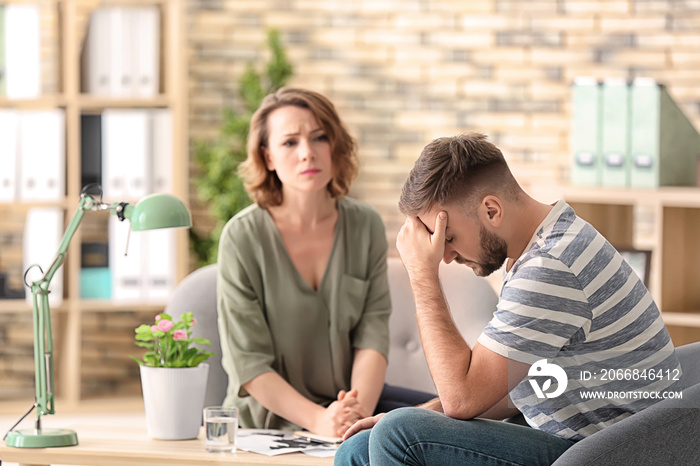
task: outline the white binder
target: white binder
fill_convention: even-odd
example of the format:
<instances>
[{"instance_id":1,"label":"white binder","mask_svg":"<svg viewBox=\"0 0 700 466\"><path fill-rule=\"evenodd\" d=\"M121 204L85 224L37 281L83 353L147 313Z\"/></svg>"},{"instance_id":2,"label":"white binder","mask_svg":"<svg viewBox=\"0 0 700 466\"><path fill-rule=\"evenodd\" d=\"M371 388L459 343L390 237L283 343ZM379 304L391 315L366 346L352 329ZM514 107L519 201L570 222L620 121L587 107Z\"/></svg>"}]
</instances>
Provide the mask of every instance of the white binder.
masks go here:
<instances>
[{"instance_id":1,"label":"white binder","mask_svg":"<svg viewBox=\"0 0 700 466\"><path fill-rule=\"evenodd\" d=\"M0 202L14 202L17 196L17 187L18 171L17 162L18 158L17 151L18 121L18 115L16 111L0 109Z\"/></svg>"},{"instance_id":2,"label":"white binder","mask_svg":"<svg viewBox=\"0 0 700 466\"><path fill-rule=\"evenodd\" d=\"M111 7L107 9L109 13L109 46L110 74L110 95L117 97L124 97L129 95L131 89L130 66L125 51L130 49L133 35L128 29L128 22L125 17L125 12L123 7Z\"/></svg>"},{"instance_id":3,"label":"white binder","mask_svg":"<svg viewBox=\"0 0 700 466\"><path fill-rule=\"evenodd\" d=\"M40 54L40 13L38 4L7 4L5 8L5 56L6 78L6 97L13 99L30 99L39 96L41 91Z\"/></svg>"},{"instance_id":4,"label":"white binder","mask_svg":"<svg viewBox=\"0 0 700 466\"><path fill-rule=\"evenodd\" d=\"M63 198L65 191L65 118L63 110L24 111L20 113L19 128L19 154L21 159L19 197L22 201L55 201Z\"/></svg>"},{"instance_id":5,"label":"white binder","mask_svg":"<svg viewBox=\"0 0 700 466\"><path fill-rule=\"evenodd\" d=\"M139 97L152 97L157 95L159 90L159 53L160 19L159 10L157 6L131 8L130 18L134 21L130 21L132 27L130 33L134 38L130 44L132 48L126 51L133 59L132 94Z\"/></svg>"},{"instance_id":6,"label":"white binder","mask_svg":"<svg viewBox=\"0 0 700 466\"><path fill-rule=\"evenodd\" d=\"M146 259L141 255L147 249L143 247L143 235L138 232L130 231L130 225L128 220L120 221L117 217L112 215L109 219L109 262L113 280L112 289L112 300L117 301L140 301L142 297L143 280L144 272L143 265Z\"/></svg>"},{"instance_id":7,"label":"white binder","mask_svg":"<svg viewBox=\"0 0 700 466\"><path fill-rule=\"evenodd\" d=\"M31 265L38 264L41 268L41 272L36 266L27 273L27 283L31 282L41 278L51 265L60 244L64 228L64 213L61 208L53 207L41 207L28 210L25 222L25 228L23 240L23 264L25 272ZM63 268L60 268L55 274L49 286L49 303L52 307L61 305L63 298ZM26 299L30 304L33 298L31 293L27 292Z\"/></svg>"},{"instance_id":8,"label":"white binder","mask_svg":"<svg viewBox=\"0 0 700 466\"><path fill-rule=\"evenodd\" d=\"M102 124L103 160L103 190L105 199L114 201L121 200L129 200L136 201L150 192L151 168L150 117L147 110L134 110L108 109L103 112Z\"/></svg>"},{"instance_id":9,"label":"white binder","mask_svg":"<svg viewBox=\"0 0 700 466\"><path fill-rule=\"evenodd\" d=\"M176 258L175 241L176 230L172 229L157 229L136 233L145 237L145 243L147 246L146 256L147 262L143 293L144 300L153 303L166 303L174 289L175 285L175 262Z\"/></svg>"},{"instance_id":10,"label":"white binder","mask_svg":"<svg viewBox=\"0 0 700 466\"><path fill-rule=\"evenodd\" d=\"M173 139L172 114L170 110L166 109L151 110L152 126L152 183L151 187L153 192L160 192L173 193Z\"/></svg>"},{"instance_id":11,"label":"white binder","mask_svg":"<svg viewBox=\"0 0 700 466\"><path fill-rule=\"evenodd\" d=\"M110 56L112 52L111 12L112 8L99 8L92 11L86 38L82 66L84 90L90 94L102 96L106 96L111 94L112 81L111 60Z\"/></svg>"}]
</instances>

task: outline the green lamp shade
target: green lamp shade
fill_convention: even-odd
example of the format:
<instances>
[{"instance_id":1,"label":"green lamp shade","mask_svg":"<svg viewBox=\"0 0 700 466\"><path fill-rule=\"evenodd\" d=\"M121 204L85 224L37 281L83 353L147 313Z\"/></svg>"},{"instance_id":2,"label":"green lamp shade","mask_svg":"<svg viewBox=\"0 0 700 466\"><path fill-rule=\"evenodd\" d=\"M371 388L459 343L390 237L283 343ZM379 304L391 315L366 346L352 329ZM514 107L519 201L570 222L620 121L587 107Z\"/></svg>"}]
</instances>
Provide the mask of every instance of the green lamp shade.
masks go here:
<instances>
[{"instance_id":1,"label":"green lamp shade","mask_svg":"<svg viewBox=\"0 0 700 466\"><path fill-rule=\"evenodd\" d=\"M190 212L184 203L176 197L169 194L159 193L149 195L143 198L136 204L131 212L127 211L126 215L130 221L132 230L136 231L140 231L165 228L191 227L192 224Z\"/></svg>"}]
</instances>

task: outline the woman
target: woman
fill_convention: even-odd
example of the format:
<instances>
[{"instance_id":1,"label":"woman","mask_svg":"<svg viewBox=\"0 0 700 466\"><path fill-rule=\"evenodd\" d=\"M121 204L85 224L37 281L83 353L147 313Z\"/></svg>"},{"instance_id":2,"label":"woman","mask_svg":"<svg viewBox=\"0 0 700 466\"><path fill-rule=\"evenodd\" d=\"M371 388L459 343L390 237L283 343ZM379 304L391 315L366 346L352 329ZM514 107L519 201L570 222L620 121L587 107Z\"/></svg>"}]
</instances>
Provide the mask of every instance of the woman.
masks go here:
<instances>
[{"instance_id":1,"label":"woman","mask_svg":"<svg viewBox=\"0 0 700 466\"><path fill-rule=\"evenodd\" d=\"M224 368L230 376L226 405L238 406L241 426L251 428L303 428L322 435L339 436L356 420L373 414L382 391L388 352L388 319L391 307L386 271L386 240L384 226L377 212L364 203L345 197L358 170L355 143L342 124L331 102L315 92L300 89L284 88L266 97L252 118L247 150L249 155L239 170L255 203L232 218L223 229L219 251L218 304Z\"/></svg>"}]
</instances>

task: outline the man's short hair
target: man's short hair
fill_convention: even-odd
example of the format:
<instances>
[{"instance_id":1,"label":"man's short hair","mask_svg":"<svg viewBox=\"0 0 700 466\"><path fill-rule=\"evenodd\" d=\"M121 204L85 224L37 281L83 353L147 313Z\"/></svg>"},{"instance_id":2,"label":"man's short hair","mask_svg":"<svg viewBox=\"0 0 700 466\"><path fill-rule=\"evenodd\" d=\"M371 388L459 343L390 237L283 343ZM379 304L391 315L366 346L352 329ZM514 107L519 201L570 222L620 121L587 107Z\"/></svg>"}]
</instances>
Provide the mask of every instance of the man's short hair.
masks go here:
<instances>
[{"instance_id":1,"label":"man's short hair","mask_svg":"<svg viewBox=\"0 0 700 466\"><path fill-rule=\"evenodd\" d=\"M245 188L253 200L262 208L280 205L282 201L282 184L275 171L268 170L263 149L269 146L269 138L268 117L274 110L287 106L294 106L310 110L325 133L330 143L331 151L333 176L327 188L333 198L339 198L347 194L358 172L358 160L356 143L344 126L337 113L333 104L324 96L313 91L296 88L285 87L265 97L257 111L252 115L247 144L247 159L239 165L239 175L243 178Z\"/></svg>"},{"instance_id":2,"label":"man's short hair","mask_svg":"<svg viewBox=\"0 0 700 466\"><path fill-rule=\"evenodd\" d=\"M460 203L466 206L469 214L475 214L477 206L485 196L489 195L516 200L521 189L509 169L502 152L493 144L489 142L484 134L476 133L466 133L456 136L435 139L425 147L410 173L403 187L399 203L399 207L402 213L408 216L415 216L427 212L435 206L444 206Z\"/></svg>"}]
</instances>

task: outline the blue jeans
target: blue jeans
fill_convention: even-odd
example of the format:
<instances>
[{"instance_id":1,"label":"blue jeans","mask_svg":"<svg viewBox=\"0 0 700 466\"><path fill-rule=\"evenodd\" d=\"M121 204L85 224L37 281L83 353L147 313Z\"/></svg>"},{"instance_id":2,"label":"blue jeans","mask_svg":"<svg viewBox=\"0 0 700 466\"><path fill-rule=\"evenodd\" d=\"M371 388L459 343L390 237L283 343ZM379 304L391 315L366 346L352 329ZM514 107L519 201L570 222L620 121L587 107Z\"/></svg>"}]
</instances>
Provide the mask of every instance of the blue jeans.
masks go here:
<instances>
[{"instance_id":1,"label":"blue jeans","mask_svg":"<svg viewBox=\"0 0 700 466\"><path fill-rule=\"evenodd\" d=\"M335 465L373 466L398 465L460 465L517 466L549 465L575 443L533 428L504 422L479 419L467 420L458 420L430 410L419 408L402 408L386 414L373 429L355 435L342 444L335 456Z\"/></svg>"}]
</instances>

